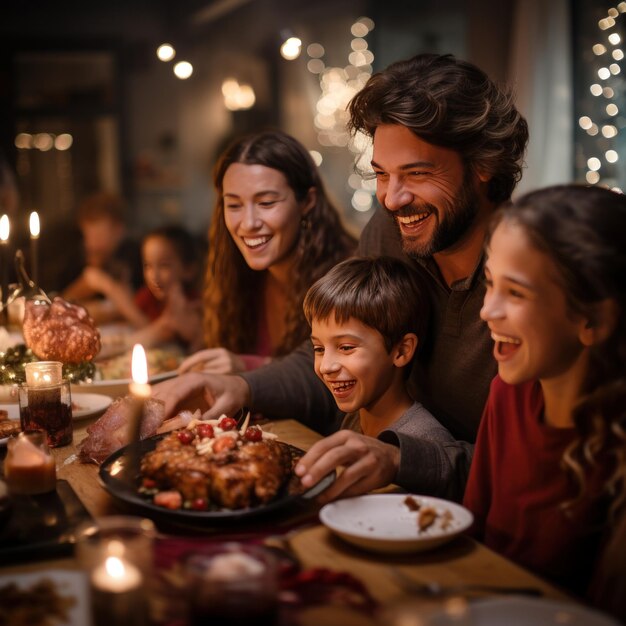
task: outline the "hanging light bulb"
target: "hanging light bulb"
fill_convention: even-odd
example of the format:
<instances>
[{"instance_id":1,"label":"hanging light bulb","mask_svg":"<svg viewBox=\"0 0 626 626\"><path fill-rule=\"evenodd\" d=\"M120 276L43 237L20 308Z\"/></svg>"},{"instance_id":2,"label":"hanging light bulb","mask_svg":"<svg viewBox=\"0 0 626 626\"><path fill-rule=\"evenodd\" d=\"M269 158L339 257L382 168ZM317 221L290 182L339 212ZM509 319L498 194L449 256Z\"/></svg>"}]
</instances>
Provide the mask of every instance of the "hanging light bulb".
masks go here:
<instances>
[{"instance_id":1,"label":"hanging light bulb","mask_svg":"<svg viewBox=\"0 0 626 626\"><path fill-rule=\"evenodd\" d=\"M176 52L172 45L168 43L163 43L158 47L156 52L157 56L161 61L166 62L170 61L176 56Z\"/></svg>"}]
</instances>

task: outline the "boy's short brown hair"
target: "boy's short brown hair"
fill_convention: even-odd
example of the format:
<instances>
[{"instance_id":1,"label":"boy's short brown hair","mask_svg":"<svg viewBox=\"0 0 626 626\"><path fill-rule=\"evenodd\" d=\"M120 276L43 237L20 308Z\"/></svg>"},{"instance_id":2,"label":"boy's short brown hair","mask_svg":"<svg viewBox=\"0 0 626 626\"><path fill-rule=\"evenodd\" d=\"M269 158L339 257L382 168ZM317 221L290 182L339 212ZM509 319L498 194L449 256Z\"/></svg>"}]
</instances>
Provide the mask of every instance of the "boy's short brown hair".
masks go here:
<instances>
[{"instance_id":1,"label":"boy's short brown hair","mask_svg":"<svg viewBox=\"0 0 626 626\"><path fill-rule=\"evenodd\" d=\"M406 333L415 333L421 345L429 319L430 307L427 292L421 275L398 259L384 256L373 258L352 258L340 263L312 285L305 298L303 306L305 317L310 325L314 319L327 320L333 314L337 323L342 324L352 318L378 331L382 335L386 349L390 352Z\"/></svg>"}]
</instances>

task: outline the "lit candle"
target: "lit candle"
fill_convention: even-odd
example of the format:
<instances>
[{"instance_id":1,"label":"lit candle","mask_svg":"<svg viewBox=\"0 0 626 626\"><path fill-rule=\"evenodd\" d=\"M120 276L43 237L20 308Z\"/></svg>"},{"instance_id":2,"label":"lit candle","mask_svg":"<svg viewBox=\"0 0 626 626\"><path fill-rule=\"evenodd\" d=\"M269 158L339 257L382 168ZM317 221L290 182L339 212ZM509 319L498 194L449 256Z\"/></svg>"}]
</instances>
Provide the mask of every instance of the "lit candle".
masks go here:
<instances>
[{"instance_id":1,"label":"lit candle","mask_svg":"<svg viewBox=\"0 0 626 626\"><path fill-rule=\"evenodd\" d=\"M34 210L30 215L29 225L30 229L30 241L31 261L30 266L32 279L37 286L38 284L38 243L40 232L40 222L38 213Z\"/></svg>"},{"instance_id":2,"label":"lit candle","mask_svg":"<svg viewBox=\"0 0 626 626\"><path fill-rule=\"evenodd\" d=\"M8 294L8 266L9 262L8 255L8 242L10 230L10 224L8 216L5 213L0 219L0 263L2 264L1 273L1 283L0 287L2 292L1 295L2 309L1 313L2 317L2 322L5 326L8 322L7 308Z\"/></svg>"},{"instance_id":3,"label":"lit candle","mask_svg":"<svg viewBox=\"0 0 626 626\"><path fill-rule=\"evenodd\" d=\"M20 432L17 438L11 438L8 443L8 450L4 465L4 472L9 489L12 493L32 495L54 491L56 487L56 469L55 462L46 445L46 437L43 431Z\"/></svg>"},{"instance_id":4,"label":"lit candle","mask_svg":"<svg viewBox=\"0 0 626 626\"><path fill-rule=\"evenodd\" d=\"M146 623L147 617L147 610L144 593L142 589L143 577L139 569L121 556L109 554L101 565L95 568L91 576L92 606L94 619L96 626L110 626L114 624L130 624L137 625Z\"/></svg>"},{"instance_id":5,"label":"lit candle","mask_svg":"<svg viewBox=\"0 0 626 626\"><path fill-rule=\"evenodd\" d=\"M20 386L19 391L20 418L22 430L41 429L47 432L47 442L50 447L56 447L71 444L73 436L73 427L71 407L71 395L69 383L62 380L62 363L55 361L40 361L24 364L26 383Z\"/></svg>"},{"instance_id":6,"label":"lit candle","mask_svg":"<svg viewBox=\"0 0 626 626\"><path fill-rule=\"evenodd\" d=\"M143 419L145 401L151 396L151 390L148 380L147 361L144 348L141 344L135 344L133 348L131 366L132 381L129 386L129 390L134 402L134 408L131 412L129 427L130 461L128 478L132 481L139 469L139 457L138 444L140 440L141 430Z\"/></svg>"}]
</instances>

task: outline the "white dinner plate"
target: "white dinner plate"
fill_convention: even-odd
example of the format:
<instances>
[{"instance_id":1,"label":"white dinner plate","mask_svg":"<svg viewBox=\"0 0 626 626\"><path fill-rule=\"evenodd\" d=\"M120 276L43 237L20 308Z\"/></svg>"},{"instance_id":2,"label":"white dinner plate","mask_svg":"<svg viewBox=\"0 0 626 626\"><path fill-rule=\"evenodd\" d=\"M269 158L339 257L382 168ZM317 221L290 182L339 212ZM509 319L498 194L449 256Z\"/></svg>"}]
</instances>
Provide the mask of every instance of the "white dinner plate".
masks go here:
<instances>
[{"instance_id":1,"label":"white dinner plate","mask_svg":"<svg viewBox=\"0 0 626 626\"><path fill-rule=\"evenodd\" d=\"M106 395L91 393L72 393L72 403L74 407L72 411L73 420L81 420L102 413L112 402L112 398Z\"/></svg>"},{"instance_id":2,"label":"white dinner plate","mask_svg":"<svg viewBox=\"0 0 626 626\"><path fill-rule=\"evenodd\" d=\"M83 572L50 569L38 572L4 575L0 577L0 589L14 582L23 591L31 589L39 582L47 579L53 583L55 592L68 603L66 620L60 619L47 614L45 623L49 626L91 626L92 622L89 601L88 588L86 576ZM32 600L33 604L41 603L41 599L35 595ZM9 612L8 623L13 623Z\"/></svg>"},{"instance_id":3,"label":"white dinner plate","mask_svg":"<svg viewBox=\"0 0 626 626\"><path fill-rule=\"evenodd\" d=\"M373 494L340 500L326 505L320 510L320 519L325 526L345 540L355 545L375 552L394 553L416 552L434 548L449 541L470 526L473 520L471 512L459 505L449 501L432 497L408 494ZM438 515L435 521L428 529L420 531L418 524L418 512L411 509L406 503L407 496L422 507L433 507ZM447 511L451 516L446 523L443 515Z\"/></svg>"},{"instance_id":4,"label":"white dinner plate","mask_svg":"<svg viewBox=\"0 0 626 626\"><path fill-rule=\"evenodd\" d=\"M476 626L619 626L618 622L606 615L578 604L538 598L528 598L517 596L513 596L505 598L495 598L475 601L468 604L466 614L460 616L457 610L452 616L451 612L439 611L433 614L423 623L428 626L459 626L463 624L470 624Z\"/></svg>"},{"instance_id":5,"label":"white dinner plate","mask_svg":"<svg viewBox=\"0 0 626 626\"><path fill-rule=\"evenodd\" d=\"M113 398L127 395L129 393L128 386L132 381L131 377L126 379L98 380L89 383L82 382L71 385L72 397L76 394L80 394L87 391L92 391L99 394L103 394ZM152 384L171 378L177 375L177 371L170 371L150 376L148 382Z\"/></svg>"}]
</instances>

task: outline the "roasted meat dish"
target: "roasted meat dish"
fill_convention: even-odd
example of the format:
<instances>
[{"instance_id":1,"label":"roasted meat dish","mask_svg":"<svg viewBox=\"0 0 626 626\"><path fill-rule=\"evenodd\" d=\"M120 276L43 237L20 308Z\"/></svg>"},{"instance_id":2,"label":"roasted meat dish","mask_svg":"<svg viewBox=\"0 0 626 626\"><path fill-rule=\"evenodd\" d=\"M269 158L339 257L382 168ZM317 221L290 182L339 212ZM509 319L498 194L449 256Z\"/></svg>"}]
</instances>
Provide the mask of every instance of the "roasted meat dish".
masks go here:
<instances>
[{"instance_id":1,"label":"roasted meat dish","mask_svg":"<svg viewBox=\"0 0 626 626\"><path fill-rule=\"evenodd\" d=\"M141 465L142 482L157 491L176 492L181 495L177 501L195 509L220 508L239 509L267 503L276 497L281 489L292 477L293 458L289 447L281 442L253 435L247 438L234 431L231 436L212 438L202 438L193 428L172 432L159 442L154 450L144 455ZM172 506L165 501L161 502L155 496L155 502L169 508L177 508L175 499ZM261 432L257 427L251 427L250 433ZM216 442L211 446L207 446L207 441Z\"/></svg>"}]
</instances>

